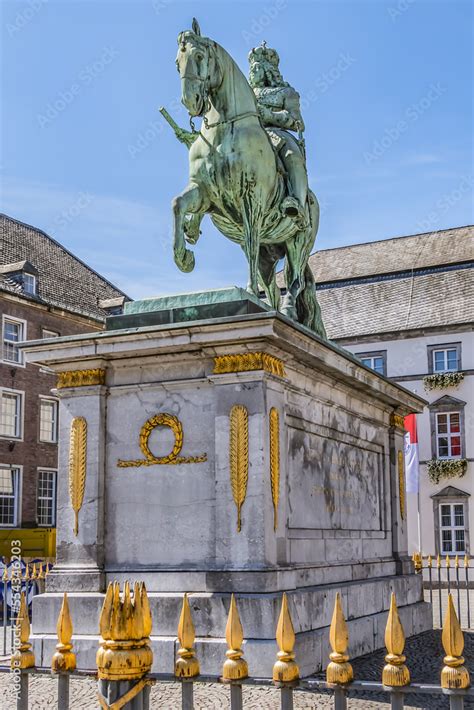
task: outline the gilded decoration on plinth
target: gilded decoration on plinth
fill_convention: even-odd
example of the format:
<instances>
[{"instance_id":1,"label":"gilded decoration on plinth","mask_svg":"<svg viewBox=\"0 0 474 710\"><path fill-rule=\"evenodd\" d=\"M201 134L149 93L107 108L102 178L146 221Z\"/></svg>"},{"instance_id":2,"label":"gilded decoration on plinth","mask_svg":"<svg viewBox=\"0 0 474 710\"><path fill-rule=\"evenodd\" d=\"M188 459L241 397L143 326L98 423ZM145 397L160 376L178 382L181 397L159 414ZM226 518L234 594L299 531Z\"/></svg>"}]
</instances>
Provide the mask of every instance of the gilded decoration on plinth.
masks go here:
<instances>
[{"instance_id":1,"label":"gilded decoration on plinth","mask_svg":"<svg viewBox=\"0 0 474 710\"><path fill-rule=\"evenodd\" d=\"M406 488L405 481L404 452L403 451L399 450L398 453L398 467L399 489L399 494L400 514L403 521L405 518L406 496L405 495Z\"/></svg>"},{"instance_id":2,"label":"gilded decoration on plinth","mask_svg":"<svg viewBox=\"0 0 474 710\"><path fill-rule=\"evenodd\" d=\"M87 421L82 417L76 417L71 421L70 440L69 463L69 492L71 504L75 516L74 529L74 535L77 536L79 529L79 512L83 504L85 488L86 478L87 440Z\"/></svg>"},{"instance_id":3,"label":"gilded decoration on plinth","mask_svg":"<svg viewBox=\"0 0 474 710\"><path fill-rule=\"evenodd\" d=\"M104 369L97 368L95 369L91 369L68 371L58 373L57 387L58 389L78 387L100 385L105 385L105 377L106 373Z\"/></svg>"},{"instance_id":4,"label":"gilded decoration on plinth","mask_svg":"<svg viewBox=\"0 0 474 710\"><path fill-rule=\"evenodd\" d=\"M279 420L279 413L277 409L272 407L269 414L269 427L270 449L270 474L272 498L274 513L274 530L277 531L278 519L279 486L280 480L280 463Z\"/></svg>"},{"instance_id":5,"label":"gilded decoration on plinth","mask_svg":"<svg viewBox=\"0 0 474 710\"><path fill-rule=\"evenodd\" d=\"M249 460L249 446L248 413L247 409L241 405L234 405L231 410L230 415L230 444L229 448L230 470L231 486L233 498L237 508L237 531L241 532L241 509L246 497L248 480Z\"/></svg>"},{"instance_id":6,"label":"gilded decoration on plinth","mask_svg":"<svg viewBox=\"0 0 474 710\"><path fill-rule=\"evenodd\" d=\"M278 358L272 355L262 352L233 354L214 357L214 374L222 374L261 370L280 377L285 377L285 371L283 362Z\"/></svg>"},{"instance_id":7,"label":"gilded decoration on plinth","mask_svg":"<svg viewBox=\"0 0 474 710\"><path fill-rule=\"evenodd\" d=\"M400 429L405 430L405 423L404 416L396 413L392 413L390 417L390 425L393 427L399 428Z\"/></svg>"},{"instance_id":8,"label":"gilded decoration on plinth","mask_svg":"<svg viewBox=\"0 0 474 710\"><path fill-rule=\"evenodd\" d=\"M202 454L198 456L179 456L183 446L183 426L179 419L174 415L167 413L160 413L147 420L140 430L139 439L139 446L145 458L134 460L119 460L117 463L118 467L139 467L144 466L174 464L186 464L199 463L207 461L207 454ZM152 431L159 426L165 426L170 428L173 433L175 438L173 448L169 454L161 457L155 456L149 447L149 438Z\"/></svg>"}]
</instances>

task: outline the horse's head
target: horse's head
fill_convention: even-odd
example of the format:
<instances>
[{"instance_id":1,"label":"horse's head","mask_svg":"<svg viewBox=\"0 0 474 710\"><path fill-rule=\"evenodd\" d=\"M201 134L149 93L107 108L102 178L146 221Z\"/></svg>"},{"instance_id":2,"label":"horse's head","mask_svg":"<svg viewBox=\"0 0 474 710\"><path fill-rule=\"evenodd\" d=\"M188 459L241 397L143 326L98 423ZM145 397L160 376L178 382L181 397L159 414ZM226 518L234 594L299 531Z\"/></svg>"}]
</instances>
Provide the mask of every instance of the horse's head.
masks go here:
<instances>
[{"instance_id":1,"label":"horse's head","mask_svg":"<svg viewBox=\"0 0 474 710\"><path fill-rule=\"evenodd\" d=\"M198 21L194 19L191 31L181 32L178 37L178 43L179 47L176 62L182 85L182 94L181 99L191 116L202 116L209 108L209 96L211 92L221 81L220 73L215 54L214 43L207 38L201 36Z\"/></svg>"}]
</instances>

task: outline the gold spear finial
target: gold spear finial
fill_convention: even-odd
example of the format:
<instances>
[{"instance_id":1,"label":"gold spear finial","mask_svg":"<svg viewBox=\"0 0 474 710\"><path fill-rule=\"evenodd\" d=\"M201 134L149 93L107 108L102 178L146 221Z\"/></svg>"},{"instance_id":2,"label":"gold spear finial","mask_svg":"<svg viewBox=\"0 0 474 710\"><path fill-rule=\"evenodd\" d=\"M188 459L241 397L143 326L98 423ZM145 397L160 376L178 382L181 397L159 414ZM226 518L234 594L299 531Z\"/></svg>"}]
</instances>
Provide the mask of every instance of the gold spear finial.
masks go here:
<instances>
[{"instance_id":1,"label":"gold spear finial","mask_svg":"<svg viewBox=\"0 0 474 710\"><path fill-rule=\"evenodd\" d=\"M336 595L334 609L330 628L329 639L332 650L329 657L331 662L328 664L326 672L327 682L333 684L347 684L353 680L353 670L351 664L348 662L349 658L347 651L349 640L347 627L342 608L339 591Z\"/></svg>"},{"instance_id":2,"label":"gold spear finial","mask_svg":"<svg viewBox=\"0 0 474 710\"><path fill-rule=\"evenodd\" d=\"M195 654L195 650L193 646L195 638L195 630L193 622L187 594L184 594L177 634L180 646L177 652L179 657L176 661L175 666L175 676L180 677L195 677L200 673L199 662Z\"/></svg>"},{"instance_id":3,"label":"gold spear finial","mask_svg":"<svg viewBox=\"0 0 474 710\"><path fill-rule=\"evenodd\" d=\"M450 559L449 555L446 555L445 566L445 567L449 569L451 565L450 560Z\"/></svg>"},{"instance_id":4,"label":"gold spear finial","mask_svg":"<svg viewBox=\"0 0 474 710\"><path fill-rule=\"evenodd\" d=\"M29 567L28 563L26 563L25 568L24 576L24 580L26 581L30 579Z\"/></svg>"},{"instance_id":5,"label":"gold spear finial","mask_svg":"<svg viewBox=\"0 0 474 710\"><path fill-rule=\"evenodd\" d=\"M446 655L443 660L445 664L441 673L441 687L452 690L459 689L464 689L470 687L470 679L468 671L464 665L464 658L461 656L464 648L464 637L455 610L451 592L448 596L448 604L442 632L442 643Z\"/></svg>"},{"instance_id":6,"label":"gold spear finial","mask_svg":"<svg viewBox=\"0 0 474 710\"><path fill-rule=\"evenodd\" d=\"M385 657L387 663L383 670L382 681L383 685L391 687L401 687L410 684L410 674L405 662L406 658L403 654L405 643L405 637L403 628L400 620L395 595L392 591L390 608L385 633L385 643L388 653Z\"/></svg>"},{"instance_id":7,"label":"gold spear finial","mask_svg":"<svg viewBox=\"0 0 474 710\"><path fill-rule=\"evenodd\" d=\"M153 654L149 644L149 635L151 631L151 616L145 587L143 583L135 583L133 598L130 583L126 581L122 597L120 593L120 586L117 581L109 584L105 597L99 621L99 628L102 639L96 657L99 678L109 680L129 680L140 679L150 671L153 659Z\"/></svg>"},{"instance_id":8,"label":"gold spear finial","mask_svg":"<svg viewBox=\"0 0 474 710\"><path fill-rule=\"evenodd\" d=\"M31 578L33 580L37 579L37 571L36 562L33 563Z\"/></svg>"},{"instance_id":9,"label":"gold spear finial","mask_svg":"<svg viewBox=\"0 0 474 710\"><path fill-rule=\"evenodd\" d=\"M465 554L464 559L464 567L467 568L469 567L469 558L467 554Z\"/></svg>"},{"instance_id":10,"label":"gold spear finial","mask_svg":"<svg viewBox=\"0 0 474 710\"><path fill-rule=\"evenodd\" d=\"M20 605L16 622L15 637L20 640L19 648L11 655L11 665L12 669L27 669L35 666L35 658L29 642L30 632L30 625L25 593L21 591Z\"/></svg>"},{"instance_id":11,"label":"gold spear finial","mask_svg":"<svg viewBox=\"0 0 474 710\"><path fill-rule=\"evenodd\" d=\"M423 560L421 552L415 552L413 556L413 560L415 568L415 572L418 573L422 570Z\"/></svg>"},{"instance_id":12,"label":"gold spear finial","mask_svg":"<svg viewBox=\"0 0 474 710\"><path fill-rule=\"evenodd\" d=\"M432 556L430 555L428 555L428 560L427 562L428 568L432 568Z\"/></svg>"},{"instance_id":13,"label":"gold spear finial","mask_svg":"<svg viewBox=\"0 0 474 710\"><path fill-rule=\"evenodd\" d=\"M65 591L56 627L58 640L55 654L53 655L51 667L53 672L57 673L76 670L76 657L74 652L72 652L72 641L73 627L68 602L67 594Z\"/></svg>"},{"instance_id":14,"label":"gold spear finial","mask_svg":"<svg viewBox=\"0 0 474 710\"><path fill-rule=\"evenodd\" d=\"M441 567L441 556L442 555L438 554L437 559L437 568L440 569Z\"/></svg>"},{"instance_id":15,"label":"gold spear finial","mask_svg":"<svg viewBox=\"0 0 474 710\"><path fill-rule=\"evenodd\" d=\"M276 640L280 650L277 654L277 660L273 667L273 680L279 682L290 682L299 679L299 668L295 660L294 648L296 639L288 604L287 594L283 593L281 609L276 632Z\"/></svg>"},{"instance_id":16,"label":"gold spear finial","mask_svg":"<svg viewBox=\"0 0 474 710\"><path fill-rule=\"evenodd\" d=\"M39 564L38 575L38 579L44 579L45 575L44 574L43 564L41 561Z\"/></svg>"},{"instance_id":17,"label":"gold spear finial","mask_svg":"<svg viewBox=\"0 0 474 710\"><path fill-rule=\"evenodd\" d=\"M2 580L3 582L7 582L8 580L8 569L6 564L5 564L2 576Z\"/></svg>"},{"instance_id":18,"label":"gold spear finial","mask_svg":"<svg viewBox=\"0 0 474 710\"><path fill-rule=\"evenodd\" d=\"M244 652L240 649L243 642L243 631L234 595L232 593L228 618L227 621L225 635L228 648L226 653L227 659L223 665L223 678L226 680L236 680L248 677L248 666L246 660L242 657Z\"/></svg>"},{"instance_id":19,"label":"gold spear finial","mask_svg":"<svg viewBox=\"0 0 474 710\"><path fill-rule=\"evenodd\" d=\"M460 565L459 562L459 555L456 554L455 559L455 568L458 569Z\"/></svg>"}]
</instances>

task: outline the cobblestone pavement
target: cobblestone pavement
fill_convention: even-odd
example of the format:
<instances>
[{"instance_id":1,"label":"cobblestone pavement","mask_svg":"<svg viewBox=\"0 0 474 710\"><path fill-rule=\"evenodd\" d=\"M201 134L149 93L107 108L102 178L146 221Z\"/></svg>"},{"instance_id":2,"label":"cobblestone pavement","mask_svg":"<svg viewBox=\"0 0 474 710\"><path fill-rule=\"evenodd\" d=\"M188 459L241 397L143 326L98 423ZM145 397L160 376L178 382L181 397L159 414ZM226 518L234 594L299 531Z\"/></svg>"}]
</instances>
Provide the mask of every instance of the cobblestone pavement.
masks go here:
<instances>
[{"instance_id":1,"label":"cobblestone pavement","mask_svg":"<svg viewBox=\"0 0 474 710\"><path fill-rule=\"evenodd\" d=\"M430 631L408 640L405 651L413 682L439 683L439 675L444 655L439 631ZM30 710L56 710L56 681L50 675L37 675L30 678ZM230 707L228 687L216 684L195 684L195 710L224 710ZM93 678L71 678L71 710L96 710L98 705L95 700L96 682ZM279 691L273 688L244 686L244 710L279 710ZM380 682L382 668L384 664L384 651L379 651L352 661L355 678ZM180 686L175 683L162 683L153 687L151 708L158 710L180 710ZM294 704L296 710L321 710L332 708L332 697L328 694L296 691ZM350 697L348 704L349 710L390 710L386 695L358 694ZM406 706L414 710L448 710L449 704L447 697L414 695L405 697ZM13 710L15 703L8 696L10 681L8 673L0 673L0 710ZM474 676L474 633L465 633L465 652L466 664ZM465 699L465 710L474 710L474 701ZM323 673L316 677L324 677Z\"/></svg>"}]
</instances>

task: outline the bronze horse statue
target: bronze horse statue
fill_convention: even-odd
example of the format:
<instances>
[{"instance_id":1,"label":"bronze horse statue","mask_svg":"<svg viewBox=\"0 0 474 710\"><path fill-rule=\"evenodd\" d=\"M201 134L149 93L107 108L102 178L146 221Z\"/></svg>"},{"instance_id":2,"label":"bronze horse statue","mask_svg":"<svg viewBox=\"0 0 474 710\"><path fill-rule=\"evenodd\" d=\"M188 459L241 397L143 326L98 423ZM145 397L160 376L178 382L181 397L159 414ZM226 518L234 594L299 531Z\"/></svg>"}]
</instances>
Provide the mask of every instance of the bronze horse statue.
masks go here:
<instances>
[{"instance_id":1,"label":"bronze horse statue","mask_svg":"<svg viewBox=\"0 0 474 710\"><path fill-rule=\"evenodd\" d=\"M181 81L183 103L191 117L203 117L201 129L189 140L183 140L189 146L189 184L173 201L174 227L174 260L183 272L190 272L194 267L194 254L185 244L196 244L200 234L200 222L205 214L209 214L213 223L222 234L242 247L249 263L249 291L257 296L262 286L272 307L311 329L321 336L326 337L316 296L315 284L308 260L314 244L319 222L319 204L311 190L305 207L307 219L304 228L282 212L280 206L288 191L283 170L276 152L260 119L254 93L246 78L230 55L214 41L201 35L198 23L194 20L192 30L181 32L178 38L179 47L176 62ZM285 259L284 274L287 289L280 308L280 291L276 282L276 268L280 259Z\"/></svg>"}]
</instances>

